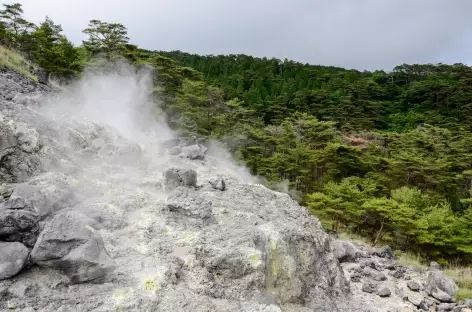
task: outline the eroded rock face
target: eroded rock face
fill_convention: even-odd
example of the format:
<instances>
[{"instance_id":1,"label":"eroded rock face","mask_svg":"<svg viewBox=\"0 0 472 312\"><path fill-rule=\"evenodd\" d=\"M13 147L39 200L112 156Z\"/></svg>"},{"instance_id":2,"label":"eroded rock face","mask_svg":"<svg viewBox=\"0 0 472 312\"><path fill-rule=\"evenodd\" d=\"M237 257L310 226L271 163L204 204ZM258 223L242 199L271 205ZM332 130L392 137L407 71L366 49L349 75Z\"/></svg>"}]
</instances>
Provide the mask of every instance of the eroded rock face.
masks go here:
<instances>
[{"instance_id":1,"label":"eroded rock face","mask_svg":"<svg viewBox=\"0 0 472 312\"><path fill-rule=\"evenodd\" d=\"M0 242L0 281L6 279L10 278L18 274L23 268L26 262L29 252L28 248L22 244L17 242Z\"/></svg>"},{"instance_id":2,"label":"eroded rock face","mask_svg":"<svg viewBox=\"0 0 472 312\"><path fill-rule=\"evenodd\" d=\"M28 128L24 123L15 123L13 120L5 118L0 112L0 181L7 182L19 182L23 181L37 172L40 168L40 160L37 154L40 150L42 146L38 133L34 129Z\"/></svg>"},{"instance_id":3,"label":"eroded rock face","mask_svg":"<svg viewBox=\"0 0 472 312\"><path fill-rule=\"evenodd\" d=\"M49 267L60 270L69 277L72 283L80 283L97 279L104 276L114 269L113 262L105 249L103 241L101 237L93 227L94 221L81 213L73 211L64 211L56 214L55 216L45 227L38 238L37 242L32 251L31 256L33 262L41 266Z\"/></svg>"},{"instance_id":4,"label":"eroded rock face","mask_svg":"<svg viewBox=\"0 0 472 312\"><path fill-rule=\"evenodd\" d=\"M36 241L40 230L39 223L39 215L34 209L31 203L22 197L10 197L10 199L0 204L0 241L11 242L19 242L29 247L33 247Z\"/></svg>"},{"instance_id":5,"label":"eroded rock face","mask_svg":"<svg viewBox=\"0 0 472 312\"><path fill-rule=\"evenodd\" d=\"M13 197L21 197L26 199L31 202L41 219L44 219L55 212L72 205L75 203L75 194L71 183L72 179L61 173L54 172L50 172L36 177L30 180L26 183L18 184L12 194Z\"/></svg>"}]
</instances>

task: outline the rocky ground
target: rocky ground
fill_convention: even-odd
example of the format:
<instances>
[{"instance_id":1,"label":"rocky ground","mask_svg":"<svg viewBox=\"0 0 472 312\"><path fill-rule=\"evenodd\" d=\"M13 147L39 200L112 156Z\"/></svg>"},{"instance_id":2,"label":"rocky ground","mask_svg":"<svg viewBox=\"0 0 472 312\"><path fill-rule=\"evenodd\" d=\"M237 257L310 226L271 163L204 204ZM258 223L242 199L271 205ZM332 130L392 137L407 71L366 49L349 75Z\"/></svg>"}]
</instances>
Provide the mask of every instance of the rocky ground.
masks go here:
<instances>
[{"instance_id":1,"label":"rocky ground","mask_svg":"<svg viewBox=\"0 0 472 312\"><path fill-rule=\"evenodd\" d=\"M469 311L472 302L455 302L456 285L437 268L422 272L399 266L389 248L372 249L333 239L323 231L317 219L283 193L274 192L256 183L244 169L236 166L224 151L215 144L203 146L196 139L181 141L159 120L151 120L153 108L144 100L148 86L145 75L126 75L89 78L66 92L52 92L48 87L32 82L13 73L0 70L0 311L266 311Z\"/></svg>"}]
</instances>

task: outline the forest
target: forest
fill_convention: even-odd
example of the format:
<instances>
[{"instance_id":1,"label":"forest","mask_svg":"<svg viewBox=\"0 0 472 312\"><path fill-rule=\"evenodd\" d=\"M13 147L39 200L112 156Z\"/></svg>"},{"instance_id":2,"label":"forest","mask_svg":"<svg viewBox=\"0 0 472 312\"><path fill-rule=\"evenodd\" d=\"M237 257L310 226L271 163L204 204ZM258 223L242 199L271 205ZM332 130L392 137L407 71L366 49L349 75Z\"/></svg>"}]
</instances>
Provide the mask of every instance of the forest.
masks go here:
<instances>
[{"instance_id":1,"label":"forest","mask_svg":"<svg viewBox=\"0 0 472 312\"><path fill-rule=\"evenodd\" d=\"M218 140L224 143L237 160L249 168L252 174L262 177L268 187L287 192L320 219L327 230L337 233L345 232L363 236L373 244L386 243L396 250L420 252L423 257L443 263L459 260L464 263L472 262L472 84L472 68L463 64L402 64L389 71L363 71L299 63L295 61L252 57L247 55L198 55L175 51L144 50L130 43L125 25L95 20L84 26L85 41L77 47L63 34L62 27L46 17L45 21L36 25L24 19L21 4L4 5L0 12L0 45L24 56L33 64L45 69L53 80L67 83L79 77L84 69L103 68L113 71L109 61L125 61L138 67L151 65L154 69L154 101L163 111L170 126L184 136L197 136L203 140Z\"/></svg>"}]
</instances>

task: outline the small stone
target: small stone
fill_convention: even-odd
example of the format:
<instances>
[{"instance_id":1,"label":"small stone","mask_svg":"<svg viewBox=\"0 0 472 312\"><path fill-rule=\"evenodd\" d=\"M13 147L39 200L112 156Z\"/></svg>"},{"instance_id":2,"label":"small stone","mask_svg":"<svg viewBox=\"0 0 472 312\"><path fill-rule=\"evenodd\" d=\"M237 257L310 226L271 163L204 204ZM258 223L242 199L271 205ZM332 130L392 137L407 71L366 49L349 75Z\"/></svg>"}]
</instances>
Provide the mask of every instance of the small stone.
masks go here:
<instances>
[{"instance_id":1,"label":"small stone","mask_svg":"<svg viewBox=\"0 0 472 312\"><path fill-rule=\"evenodd\" d=\"M222 178L218 178L213 181L209 181L209 182L213 189L218 189L216 190L224 191L226 190L226 186L225 182Z\"/></svg>"},{"instance_id":2,"label":"small stone","mask_svg":"<svg viewBox=\"0 0 472 312\"><path fill-rule=\"evenodd\" d=\"M362 291L367 293L371 293L375 292L375 291L377 287L375 284L369 281L367 282L365 282L362 286Z\"/></svg>"},{"instance_id":3,"label":"small stone","mask_svg":"<svg viewBox=\"0 0 472 312\"><path fill-rule=\"evenodd\" d=\"M417 282L413 281L409 281L407 284L407 287L411 290L416 292L420 290L420 286Z\"/></svg>"},{"instance_id":4,"label":"small stone","mask_svg":"<svg viewBox=\"0 0 472 312\"><path fill-rule=\"evenodd\" d=\"M365 267L363 270L363 274L366 276L371 278L376 281L385 281L387 278L385 274L370 267Z\"/></svg>"},{"instance_id":5,"label":"small stone","mask_svg":"<svg viewBox=\"0 0 472 312\"><path fill-rule=\"evenodd\" d=\"M377 292L377 294L381 297L389 297L391 294L391 290L388 288L385 287L380 289Z\"/></svg>"},{"instance_id":6,"label":"small stone","mask_svg":"<svg viewBox=\"0 0 472 312\"><path fill-rule=\"evenodd\" d=\"M409 294L408 297L408 301L414 305L418 307L419 307L422 302L423 302L424 298L422 295L415 293L413 294Z\"/></svg>"}]
</instances>

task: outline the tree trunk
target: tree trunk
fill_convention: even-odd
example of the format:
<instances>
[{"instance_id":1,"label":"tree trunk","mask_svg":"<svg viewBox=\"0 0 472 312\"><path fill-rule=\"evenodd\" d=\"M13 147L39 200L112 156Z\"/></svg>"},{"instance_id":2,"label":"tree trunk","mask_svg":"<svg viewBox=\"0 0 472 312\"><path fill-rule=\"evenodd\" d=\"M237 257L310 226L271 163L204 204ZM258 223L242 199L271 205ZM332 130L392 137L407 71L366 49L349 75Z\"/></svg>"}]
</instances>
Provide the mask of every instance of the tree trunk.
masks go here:
<instances>
[{"instance_id":1,"label":"tree trunk","mask_svg":"<svg viewBox=\"0 0 472 312\"><path fill-rule=\"evenodd\" d=\"M379 231L378 231L376 236L373 242L372 246L375 246L379 239L383 230L384 222L384 220L385 222L384 217L381 222L381 225Z\"/></svg>"}]
</instances>

